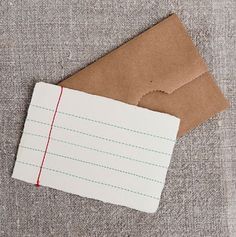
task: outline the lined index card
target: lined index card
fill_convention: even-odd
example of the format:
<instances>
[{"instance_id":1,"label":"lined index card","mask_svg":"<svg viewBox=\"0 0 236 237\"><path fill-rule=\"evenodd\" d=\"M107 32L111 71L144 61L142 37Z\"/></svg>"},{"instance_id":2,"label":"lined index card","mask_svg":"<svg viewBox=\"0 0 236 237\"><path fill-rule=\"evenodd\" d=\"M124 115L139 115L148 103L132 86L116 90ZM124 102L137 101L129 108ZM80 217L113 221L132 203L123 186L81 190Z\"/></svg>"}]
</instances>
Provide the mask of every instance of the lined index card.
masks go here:
<instances>
[{"instance_id":1,"label":"lined index card","mask_svg":"<svg viewBox=\"0 0 236 237\"><path fill-rule=\"evenodd\" d=\"M12 177L21 180L40 186L46 186L82 196L129 207L146 212L153 212L157 210L167 171L175 143L179 125L179 119L169 115L134 106L110 99L41 82L36 84L28 111Z\"/></svg>"}]
</instances>

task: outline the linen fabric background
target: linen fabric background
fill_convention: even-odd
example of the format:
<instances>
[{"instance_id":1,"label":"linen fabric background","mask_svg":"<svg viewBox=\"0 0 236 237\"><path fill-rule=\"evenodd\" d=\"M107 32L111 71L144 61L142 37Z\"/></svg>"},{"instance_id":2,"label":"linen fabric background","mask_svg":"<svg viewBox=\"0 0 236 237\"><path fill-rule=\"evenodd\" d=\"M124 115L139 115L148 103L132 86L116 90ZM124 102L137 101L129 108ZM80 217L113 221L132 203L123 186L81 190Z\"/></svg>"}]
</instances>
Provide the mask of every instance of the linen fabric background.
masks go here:
<instances>
[{"instance_id":1,"label":"linen fabric background","mask_svg":"<svg viewBox=\"0 0 236 237\"><path fill-rule=\"evenodd\" d=\"M0 0L0 145L0 236L8 237L29 236L167 236L235 236L236 232L236 84L235 78L236 72L236 26L235 19L236 5L235 0L211 0L207 1L189 0L119 0L115 1L109 0ZM112 205L43 187L38 188L34 186L11 178L18 145L34 85L39 81L57 83L127 41L173 12L177 13L185 25L194 42L205 59L218 84L231 104L231 108L209 120L178 140L173 154L159 208L155 214L148 214L123 207Z\"/></svg>"}]
</instances>

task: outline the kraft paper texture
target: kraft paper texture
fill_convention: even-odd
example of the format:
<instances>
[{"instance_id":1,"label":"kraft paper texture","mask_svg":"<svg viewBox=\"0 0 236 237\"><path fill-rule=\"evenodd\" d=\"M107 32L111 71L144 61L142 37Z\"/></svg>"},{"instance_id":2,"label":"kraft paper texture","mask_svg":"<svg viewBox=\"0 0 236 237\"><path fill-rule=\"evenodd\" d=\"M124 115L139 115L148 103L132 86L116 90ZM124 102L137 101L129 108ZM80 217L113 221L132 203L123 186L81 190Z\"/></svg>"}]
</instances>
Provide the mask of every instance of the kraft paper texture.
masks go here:
<instances>
[{"instance_id":1,"label":"kraft paper texture","mask_svg":"<svg viewBox=\"0 0 236 237\"><path fill-rule=\"evenodd\" d=\"M177 16L174 14L161 22L90 65L58 84L61 86L82 91L93 94L107 97L153 110L167 113L180 118L181 120L178 136L182 136L187 132L217 113L227 108L229 104L215 83L207 67Z\"/></svg>"}]
</instances>

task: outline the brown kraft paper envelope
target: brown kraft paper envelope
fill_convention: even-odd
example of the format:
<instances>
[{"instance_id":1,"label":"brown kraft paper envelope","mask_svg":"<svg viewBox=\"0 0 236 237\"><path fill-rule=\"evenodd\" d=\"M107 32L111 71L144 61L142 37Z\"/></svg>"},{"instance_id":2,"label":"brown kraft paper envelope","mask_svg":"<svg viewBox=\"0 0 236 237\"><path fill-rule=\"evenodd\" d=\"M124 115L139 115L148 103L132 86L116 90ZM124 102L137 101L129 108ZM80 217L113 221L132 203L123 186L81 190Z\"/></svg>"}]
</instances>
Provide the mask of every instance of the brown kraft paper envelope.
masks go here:
<instances>
[{"instance_id":1,"label":"brown kraft paper envelope","mask_svg":"<svg viewBox=\"0 0 236 237\"><path fill-rule=\"evenodd\" d=\"M181 136L194 127L221 111L227 108L229 104L213 80L209 72L207 67L177 16L174 14L118 48L70 77L59 83L61 86L82 91L89 93L107 97L127 103L170 114L180 118L181 120L178 136Z\"/></svg>"}]
</instances>

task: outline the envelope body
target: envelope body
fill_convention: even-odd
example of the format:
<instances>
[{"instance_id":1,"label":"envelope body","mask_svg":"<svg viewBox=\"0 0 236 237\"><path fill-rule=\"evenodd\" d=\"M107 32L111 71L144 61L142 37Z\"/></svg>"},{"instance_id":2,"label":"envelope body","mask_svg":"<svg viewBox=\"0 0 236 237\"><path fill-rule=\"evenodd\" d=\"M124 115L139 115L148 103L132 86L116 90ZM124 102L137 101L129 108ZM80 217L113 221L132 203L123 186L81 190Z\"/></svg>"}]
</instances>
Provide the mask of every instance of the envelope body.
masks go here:
<instances>
[{"instance_id":1,"label":"envelope body","mask_svg":"<svg viewBox=\"0 0 236 237\"><path fill-rule=\"evenodd\" d=\"M129 41L110 53L58 84L61 86L82 91L93 94L103 96L156 111L164 112L180 118L181 120L178 136L182 136L188 131L229 106L228 102L224 97L220 90L215 83L207 67L187 33L184 27L177 16L173 14L158 24Z\"/></svg>"}]
</instances>

